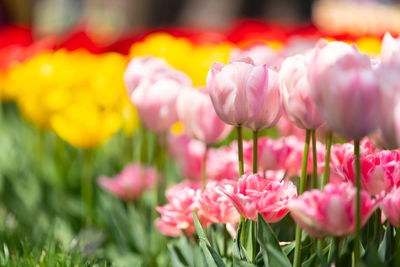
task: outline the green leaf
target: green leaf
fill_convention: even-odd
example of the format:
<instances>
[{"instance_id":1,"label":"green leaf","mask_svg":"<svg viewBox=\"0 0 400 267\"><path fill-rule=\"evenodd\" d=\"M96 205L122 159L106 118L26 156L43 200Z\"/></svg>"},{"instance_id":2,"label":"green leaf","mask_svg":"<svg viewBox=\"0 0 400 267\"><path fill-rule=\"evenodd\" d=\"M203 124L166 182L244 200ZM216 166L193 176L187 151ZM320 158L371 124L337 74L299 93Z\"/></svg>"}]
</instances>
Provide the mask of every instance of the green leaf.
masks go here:
<instances>
[{"instance_id":1,"label":"green leaf","mask_svg":"<svg viewBox=\"0 0 400 267\"><path fill-rule=\"evenodd\" d=\"M200 246L202 249L208 265L211 267L212 266L221 267L225 267L225 265L223 261L216 251L212 248L206 236L198 219L194 211L193 213L193 217L197 235L198 235L200 243Z\"/></svg>"},{"instance_id":2,"label":"green leaf","mask_svg":"<svg viewBox=\"0 0 400 267\"><path fill-rule=\"evenodd\" d=\"M238 267L257 267L257 265L241 260L235 257L234 256L234 261L233 263L235 267L237 266Z\"/></svg>"},{"instance_id":3,"label":"green leaf","mask_svg":"<svg viewBox=\"0 0 400 267\"><path fill-rule=\"evenodd\" d=\"M282 266L286 267L292 266L288 258L281 248L277 239L270 226L264 220L260 214L258 214L258 228L257 239L262 249L263 254L264 258L264 266Z\"/></svg>"},{"instance_id":4,"label":"green leaf","mask_svg":"<svg viewBox=\"0 0 400 267\"><path fill-rule=\"evenodd\" d=\"M367 267L372 267L376 266L385 267L387 266L382 260L380 257L376 247L375 244L371 244L367 249L365 254L363 258L364 258L363 260Z\"/></svg>"},{"instance_id":5,"label":"green leaf","mask_svg":"<svg viewBox=\"0 0 400 267\"><path fill-rule=\"evenodd\" d=\"M382 260L386 261L387 260L392 256L393 250L392 252L393 246L392 242L393 240L393 229L391 225L389 225L386 229L384 235L384 237L380 245L378 250L378 254Z\"/></svg>"},{"instance_id":6,"label":"green leaf","mask_svg":"<svg viewBox=\"0 0 400 267\"><path fill-rule=\"evenodd\" d=\"M168 244L167 247L170 254L170 256L173 266L175 267L190 266L186 263L188 262L182 262L182 258L177 250L172 244Z\"/></svg>"}]
</instances>

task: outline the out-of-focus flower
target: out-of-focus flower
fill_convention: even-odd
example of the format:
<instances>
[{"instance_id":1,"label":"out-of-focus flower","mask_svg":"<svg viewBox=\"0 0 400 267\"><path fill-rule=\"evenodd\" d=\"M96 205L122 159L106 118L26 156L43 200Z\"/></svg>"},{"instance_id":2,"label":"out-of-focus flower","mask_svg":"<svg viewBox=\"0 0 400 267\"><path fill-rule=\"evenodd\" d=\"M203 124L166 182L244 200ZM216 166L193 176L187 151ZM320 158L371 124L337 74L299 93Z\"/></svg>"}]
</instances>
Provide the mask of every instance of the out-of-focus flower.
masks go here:
<instances>
[{"instance_id":1,"label":"out-of-focus flower","mask_svg":"<svg viewBox=\"0 0 400 267\"><path fill-rule=\"evenodd\" d=\"M393 187L398 185L400 181L398 177L400 173L400 153L397 151L382 151L375 154L371 154L361 158L360 165L361 163L361 182L362 188L373 195L377 195L381 193L390 191ZM337 167L337 172L345 179L355 184L355 161L354 157L348 157L345 161L343 165Z\"/></svg>"},{"instance_id":2,"label":"out-of-focus flower","mask_svg":"<svg viewBox=\"0 0 400 267\"><path fill-rule=\"evenodd\" d=\"M386 195L382 202L381 201L380 208L382 209L384 217L388 218L391 224L397 227L400 225L400 187L395 187L390 193Z\"/></svg>"},{"instance_id":3,"label":"out-of-focus flower","mask_svg":"<svg viewBox=\"0 0 400 267\"><path fill-rule=\"evenodd\" d=\"M239 222L239 214L228 197L219 190L219 187L223 187L227 191L233 191L236 182L231 180L222 180L220 181L211 181L208 183L199 200L200 207L199 214L207 218L210 222L215 223L228 223L234 225Z\"/></svg>"},{"instance_id":4,"label":"out-of-focus flower","mask_svg":"<svg viewBox=\"0 0 400 267\"><path fill-rule=\"evenodd\" d=\"M153 76L163 72L172 70L172 67L168 65L166 61L160 58L150 57L134 57L128 64L124 73L123 79L129 95L136 89L143 80L147 80L153 78Z\"/></svg>"},{"instance_id":5,"label":"out-of-focus flower","mask_svg":"<svg viewBox=\"0 0 400 267\"><path fill-rule=\"evenodd\" d=\"M258 163L259 169L264 172L268 170L279 170L285 168L285 162L288 156L292 151L292 147L288 146L284 137L276 140L267 137L263 137L258 139ZM244 159L247 164L251 166L253 159L252 150L253 152L253 144L251 143L245 147L244 152Z\"/></svg>"},{"instance_id":6,"label":"out-of-focus flower","mask_svg":"<svg viewBox=\"0 0 400 267\"><path fill-rule=\"evenodd\" d=\"M305 129L314 130L320 126L323 122L322 118L310 95L310 87L307 76L309 61L309 57L302 55L297 55L295 56L286 58L282 64L279 74L279 80L284 109L289 119L299 127Z\"/></svg>"},{"instance_id":7,"label":"out-of-focus flower","mask_svg":"<svg viewBox=\"0 0 400 267\"><path fill-rule=\"evenodd\" d=\"M267 68L266 65L255 66L251 59L247 58L242 61L234 61L224 66L218 62L214 63L211 68L207 78L207 85L215 110L221 120L230 125L242 125L253 130L259 130L272 127L276 124L281 115L280 95L277 82L277 73Z\"/></svg>"},{"instance_id":8,"label":"out-of-focus flower","mask_svg":"<svg viewBox=\"0 0 400 267\"><path fill-rule=\"evenodd\" d=\"M156 207L156 210L161 214L160 218L156 219L155 224L156 228L163 234L169 236L179 236L185 233L190 236L194 234L195 230L192 213L193 211L197 212L199 209L199 199L201 195L201 191L200 186L181 184L183 185L174 186L168 189L166 193L169 203L163 206ZM199 221L204 222L204 218L200 216Z\"/></svg>"},{"instance_id":9,"label":"out-of-focus flower","mask_svg":"<svg viewBox=\"0 0 400 267\"><path fill-rule=\"evenodd\" d=\"M289 147L291 152L288 155L285 161L283 169L285 169L288 176L298 175L301 173L302 165L302 161L304 150L304 141L295 136L285 137L285 144ZM322 173L324 166L324 160L326 151L324 145L317 141L316 143L317 151L317 169L318 173ZM312 150L312 146L310 146L309 157L308 159L307 172L311 173L313 169Z\"/></svg>"},{"instance_id":10,"label":"out-of-focus flower","mask_svg":"<svg viewBox=\"0 0 400 267\"><path fill-rule=\"evenodd\" d=\"M293 135L303 140L305 139L305 131L296 126L293 122L292 123L284 112L281 117L276 126L281 136L289 136Z\"/></svg>"},{"instance_id":11,"label":"out-of-focus flower","mask_svg":"<svg viewBox=\"0 0 400 267\"><path fill-rule=\"evenodd\" d=\"M389 62L396 62L400 63L400 37L395 39L390 33L385 33L381 46L381 58L382 62L388 63Z\"/></svg>"},{"instance_id":12,"label":"out-of-focus flower","mask_svg":"<svg viewBox=\"0 0 400 267\"><path fill-rule=\"evenodd\" d=\"M386 60L389 62L384 62L378 66L376 71L379 81L380 86L379 97L379 123L382 140L381 140L388 149L394 149L400 147L400 100L400 79L399 74L400 70L400 47L398 53L393 53L392 57L399 56L397 61Z\"/></svg>"},{"instance_id":13,"label":"out-of-focus flower","mask_svg":"<svg viewBox=\"0 0 400 267\"><path fill-rule=\"evenodd\" d=\"M281 55L277 51L273 49L269 46L265 44L258 44L242 49L237 48L233 49L231 53L230 60L233 61L248 57L252 59L255 65L261 65L265 64L270 68L281 66L280 65L283 59Z\"/></svg>"},{"instance_id":14,"label":"out-of-focus flower","mask_svg":"<svg viewBox=\"0 0 400 267\"><path fill-rule=\"evenodd\" d=\"M146 127L152 131L158 133L167 131L174 123L178 121L178 116L176 108L176 102L179 95L184 88L191 85L190 79L189 79L182 73L175 71L168 71L149 79L143 80L135 90L131 93L131 100L137 109L141 120Z\"/></svg>"},{"instance_id":15,"label":"out-of-focus flower","mask_svg":"<svg viewBox=\"0 0 400 267\"><path fill-rule=\"evenodd\" d=\"M208 145L214 144L224 139L231 131L232 127L221 121L215 112L210 98L207 92L202 89L193 89L189 88L182 91L179 96L177 102L178 119L182 122L187 135L190 137L201 141Z\"/></svg>"},{"instance_id":16,"label":"out-of-focus flower","mask_svg":"<svg viewBox=\"0 0 400 267\"><path fill-rule=\"evenodd\" d=\"M360 53L357 49L343 42L326 42L320 41L316 47L314 55L309 67L309 78L311 89L311 95L326 122L335 133L350 139L360 139L374 130L378 125L378 104L377 102L379 90L378 81L375 72L373 71L369 57Z\"/></svg>"},{"instance_id":17,"label":"out-of-focus flower","mask_svg":"<svg viewBox=\"0 0 400 267\"><path fill-rule=\"evenodd\" d=\"M156 172L154 168L150 167L143 166L138 164L130 164L125 167L118 175L113 178L109 178L104 176L99 177L98 183L106 190L112 194L120 198L128 201L137 199L146 190L152 188L156 177Z\"/></svg>"},{"instance_id":18,"label":"out-of-focus flower","mask_svg":"<svg viewBox=\"0 0 400 267\"><path fill-rule=\"evenodd\" d=\"M138 124L135 109L130 102L126 93L122 78L126 63L126 59L121 55L113 53L107 53L100 55L94 55L82 50L71 52L60 50L59 51L42 53L10 70L6 78L4 86L12 93L22 114L36 125L46 129L52 129L61 137L72 145L78 147L88 148L96 146L104 142L124 125L129 124L129 133L133 133Z\"/></svg>"},{"instance_id":19,"label":"out-of-focus flower","mask_svg":"<svg viewBox=\"0 0 400 267\"><path fill-rule=\"evenodd\" d=\"M296 199L290 201L288 205L291 215L297 224L299 224L310 236L318 238L329 236L334 236L343 237L353 234L355 230L356 218L356 203L355 199L356 195L356 189L350 183L342 183L340 184L329 184L324 187L323 191L317 190L307 191ZM366 191L361 191L361 225L363 226L379 204L379 200L372 199Z\"/></svg>"},{"instance_id":20,"label":"out-of-focus flower","mask_svg":"<svg viewBox=\"0 0 400 267\"><path fill-rule=\"evenodd\" d=\"M143 56L151 56L163 58L172 66L177 69L186 73L192 80L195 86L204 86L206 81L207 73L213 62L219 61L225 64L229 61L229 56L232 46L230 43L194 45L188 39L182 38L177 38L165 33L155 33L146 37L142 42L138 42L132 45L130 52L130 57Z\"/></svg>"},{"instance_id":21,"label":"out-of-focus flower","mask_svg":"<svg viewBox=\"0 0 400 267\"><path fill-rule=\"evenodd\" d=\"M202 161L205 151L205 145L200 141L191 139L184 135L178 136L170 136L168 146L168 151L175 160L184 179L187 179L197 181L201 180L202 166ZM226 147L214 148L210 148L207 155L207 180L221 180L225 179L236 180L239 178L239 174L237 160L237 152L234 145Z\"/></svg>"},{"instance_id":22,"label":"out-of-focus flower","mask_svg":"<svg viewBox=\"0 0 400 267\"><path fill-rule=\"evenodd\" d=\"M267 222L276 222L282 219L289 212L287 205L289 201L297 196L297 188L289 181L266 180L260 174L244 174L239 180L233 190L227 190L221 187L221 189L230 199L240 214L246 218L253 220L257 220L257 212L260 213Z\"/></svg>"},{"instance_id":23,"label":"out-of-focus flower","mask_svg":"<svg viewBox=\"0 0 400 267\"><path fill-rule=\"evenodd\" d=\"M183 135L177 136L171 135L168 139L168 152L173 158L177 162L180 172L183 176L184 179L194 180L201 181L202 165L202 159L204 155L205 151L205 145L201 141L189 139L187 135Z\"/></svg>"}]
</instances>

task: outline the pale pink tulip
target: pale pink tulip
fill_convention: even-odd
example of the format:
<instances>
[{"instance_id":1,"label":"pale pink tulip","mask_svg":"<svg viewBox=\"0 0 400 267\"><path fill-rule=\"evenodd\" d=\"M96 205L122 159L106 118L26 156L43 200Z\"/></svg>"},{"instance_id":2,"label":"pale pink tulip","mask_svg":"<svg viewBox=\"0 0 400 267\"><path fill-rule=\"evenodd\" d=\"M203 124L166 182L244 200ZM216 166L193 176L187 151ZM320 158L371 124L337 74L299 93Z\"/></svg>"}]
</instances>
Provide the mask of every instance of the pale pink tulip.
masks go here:
<instances>
[{"instance_id":1,"label":"pale pink tulip","mask_svg":"<svg viewBox=\"0 0 400 267\"><path fill-rule=\"evenodd\" d=\"M360 139L377 128L378 124L378 105L379 87L377 77L371 65L369 57L360 53L357 49L343 42L319 42L314 52L313 58L310 63L309 70L309 79L311 91L311 95L321 113L323 118L334 132L344 137L352 139Z\"/></svg>"},{"instance_id":2,"label":"pale pink tulip","mask_svg":"<svg viewBox=\"0 0 400 267\"><path fill-rule=\"evenodd\" d=\"M221 180L225 179L234 180L239 180L239 173L237 161L237 142L232 142L231 146L228 147L212 148L209 150L207 160L207 175L209 180ZM245 165L245 171L249 171L248 170Z\"/></svg>"},{"instance_id":3,"label":"pale pink tulip","mask_svg":"<svg viewBox=\"0 0 400 267\"><path fill-rule=\"evenodd\" d=\"M275 125L281 116L280 94L278 88L276 72L267 68L266 65L255 66L251 59L247 58L240 61L234 61L224 66L220 62L215 62L212 66L207 77L207 86L216 112L222 121L228 124L237 126L241 125L254 130L266 129Z\"/></svg>"},{"instance_id":4,"label":"pale pink tulip","mask_svg":"<svg viewBox=\"0 0 400 267\"><path fill-rule=\"evenodd\" d=\"M199 200L201 193L200 185L183 183L183 184L174 186L167 190L166 194L169 202L165 205L160 207L156 207L156 210L161 214L160 218L156 219L155 224L156 228L163 234L169 236L180 236L185 233L190 236L194 234L195 230L192 211L197 212L199 209ZM198 218L202 223L207 224L203 217Z\"/></svg>"},{"instance_id":5,"label":"pale pink tulip","mask_svg":"<svg viewBox=\"0 0 400 267\"><path fill-rule=\"evenodd\" d=\"M138 87L131 93L131 100L137 109L140 119L147 128L156 133L165 132L176 122L178 121L178 117L176 109L176 101L183 88L190 85L187 76L177 75L173 74L176 72L167 72L142 81L141 81Z\"/></svg>"},{"instance_id":6,"label":"pale pink tulip","mask_svg":"<svg viewBox=\"0 0 400 267\"><path fill-rule=\"evenodd\" d=\"M382 138L382 142L386 148L391 149L400 148L400 115L399 111L400 107L400 78L399 74L400 70L400 47L399 49L399 61L395 62L382 63L377 69L376 72L379 79L380 88L379 103L379 124Z\"/></svg>"},{"instance_id":7,"label":"pale pink tulip","mask_svg":"<svg viewBox=\"0 0 400 267\"><path fill-rule=\"evenodd\" d=\"M183 124L186 134L190 137L201 141L208 145L214 144L225 139L232 129L232 126L226 124L220 120L215 111L209 95L204 89L190 89L192 88L181 91L177 101L177 110L179 119Z\"/></svg>"},{"instance_id":8,"label":"pale pink tulip","mask_svg":"<svg viewBox=\"0 0 400 267\"><path fill-rule=\"evenodd\" d=\"M288 212L287 202L297 196L297 188L289 181L281 181L265 179L260 174L244 174L239 180L233 190L231 191L221 188L221 189L230 199L240 214L246 218L253 220L257 220L257 212L260 213L267 222L276 222L282 219Z\"/></svg>"},{"instance_id":9,"label":"pale pink tulip","mask_svg":"<svg viewBox=\"0 0 400 267\"><path fill-rule=\"evenodd\" d=\"M317 190L307 191L296 199L290 201L288 205L292 216L296 223L300 225L310 236L318 238L329 236L345 237L354 233L356 221L355 215L356 211L356 189L350 183L344 183L340 184L329 184L324 187L323 191ZM376 208L380 200L373 200L366 191L361 191L361 225L363 226Z\"/></svg>"},{"instance_id":10,"label":"pale pink tulip","mask_svg":"<svg viewBox=\"0 0 400 267\"><path fill-rule=\"evenodd\" d=\"M156 171L153 167L148 167L138 164L129 164L116 176L112 178L109 178L105 176L100 176L98 182L103 188L112 194L122 199L127 200L133 200L139 198L144 191L152 188L155 180L156 175Z\"/></svg>"},{"instance_id":11,"label":"pale pink tulip","mask_svg":"<svg viewBox=\"0 0 400 267\"><path fill-rule=\"evenodd\" d=\"M239 60L247 57L252 59L255 65L262 65L264 64L271 68L280 66L281 62L282 62L283 58L278 52L269 46L264 44L258 44L242 49L236 48L232 50L230 57L231 61Z\"/></svg>"},{"instance_id":12,"label":"pale pink tulip","mask_svg":"<svg viewBox=\"0 0 400 267\"><path fill-rule=\"evenodd\" d=\"M233 226L239 222L239 214L227 196L221 192L218 188L223 187L227 192L232 192L236 182L231 180L222 180L220 181L211 181L208 183L199 200L200 207L199 214L205 217L212 223L229 223Z\"/></svg>"},{"instance_id":13,"label":"pale pink tulip","mask_svg":"<svg viewBox=\"0 0 400 267\"><path fill-rule=\"evenodd\" d=\"M305 138L305 131L296 126L293 122L292 123L284 112L281 117L276 126L279 132L280 136L289 136L293 135L296 136L302 140L306 139Z\"/></svg>"},{"instance_id":14,"label":"pale pink tulip","mask_svg":"<svg viewBox=\"0 0 400 267\"><path fill-rule=\"evenodd\" d=\"M380 208L382 209L384 217L388 218L391 224L395 226L396 227L400 226L400 187L395 187L390 193L386 195L382 202L381 201Z\"/></svg>"},{"instance_id":15,"label":"pale pink tulip","mask_svg":"<svg viewBox=\"0 0 400 267\"><path fill-rule=\"evenodd\" d=\"M395 186L399 185L400 163L400 153L397 151L382 151L375 154L372 154L362 157L360 162L361 166L361 187L373 195L377 195L383 192L388 192ZM355 184L355 161L354 157L348 157L345 161L343 165L337 167L337 173L347 180Z\"/></svg>"},{"instance_id":16,"label":"pale pink tulip","mask_svg":"<svg viewBox=\"0 0 400 267\"><path fill-rule=\"evenodd\" d=\"M320 126L324 122L310 95L310 87L307 76L309 61L310 61L309 56L299 55L286 58L282 64L279 73L279 80L284 110L290 120L300 128L305 129L314 130Z\"/></svg>"},{"instance_id":17,"label":"pale pink tulip","mask_svg":"<svg viewBox=\"0 0 400 267\"><path fill-rule=\"evenodd\" d=\"M124 83L129 95L137 88L142 81L152 79L154 75L157 75L164 72L168 71L172 71L172 67L168 65L168 64L165 60L161 58L149 57L134 57L128 64L124 73L123 77Z\"/></svg>"},{"instance_id":18,"label":"pale pink tulip","mask_svg":"<svg viewBox=\"0 0 400 267\"><path fill-rule=\"evenodd\" d=\"M396 38L395 40L390 33L386 33L383 38L381 45L381 58L382 62L396 62L400 63L400 37Z\"/></svg>"}]
</instances>

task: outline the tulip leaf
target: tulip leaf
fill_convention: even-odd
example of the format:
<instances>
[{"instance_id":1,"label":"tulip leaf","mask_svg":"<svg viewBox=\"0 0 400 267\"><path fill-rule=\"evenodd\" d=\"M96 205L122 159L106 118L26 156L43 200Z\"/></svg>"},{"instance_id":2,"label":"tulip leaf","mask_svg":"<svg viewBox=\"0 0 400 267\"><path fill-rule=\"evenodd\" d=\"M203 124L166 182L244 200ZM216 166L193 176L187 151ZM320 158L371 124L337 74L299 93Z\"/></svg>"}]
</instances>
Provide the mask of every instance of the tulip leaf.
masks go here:
<instances>
[{"instance_id":1,"label":"tulip leaf","mask_svg":"<svg viewBox=\"0 0 400 267\"><path fill-rule=\"evenodd\" d=\"M244 226L243 223L240 223L238 228L236 237L234 241L234 246L233 253L234 257L238 258L239 259L244 260L248 262L250 261L246 251L244 247L242 245L240 241L240 236L242 235L243 227Z\"/></svg>"},{"instance_id":2,"label":"tulip leaf","mask_svg":"<svg viewBox=\"0 0 400 267\"><path fill-rule=\"evenodd\" d=\"M388 260L391 256L393 252L393 228L390 224L386 229L384 235L384 237L380 245L378 250L378 254L382 260Z\"/></svg>"},{"instance_id":3,"label":"tulip leaf","mask_svg":"<svg viewBox=\"0 0 400 267\"><path fill-rule=\"evenodd\" d=\"M258 213L258 228L257 239L262 249L264 260L264 266L292 266L288 258L281 248L277 239L270 226L265 221L262 216Z\"/></svg>"},{"instance_id":4,"label":"tulip leaf","mask_svg":"<svg viewBox=\"0 0 400 267\"><path fill-rule=\"evenodd\" d=\"M210 244L196 215L194 211L193 213L193 217L196 230L200 243L200 247L201 247L207 262L208 266L222 267L226 267L223 261L216 251L212 248Z\"/></svg>"},{"instance_id":5,"label":"tulip leaf","mask_svg":"<svg viewBox=\"0 0 400 267\"><path fill-rule=\"evenodd\" d=\"M173 245L169 244L167 246L170 256L172 264L175 267L179 267L188 266L190 265L186 262L183 262L184 260L180 254L179 256L179 252Z\"/></svg>"},{"instance_id":6,"label":"tulip leaf","mask_svg":"<svg viewBox=\"0 0 400 267\"><path fill-rule=\"evenodd\" d=\"M375 245L376 244L371 244L367 249L365 254L364 255L363 260L367 267L371 267L376 266L385 267L387 266L382 260Z\"/></svg>"},{"instance_id":7,"label":"tulip leaf","mask_svg":"<svg viewBox=\"0 0 400 267\"><path fill-rule=\"evenodd\" d=\"M241 260L235 257L234 256L234 260L233 264L235 264L232 266L245 267L256 267L257 265Z\"/></svg>"}]
</instances>

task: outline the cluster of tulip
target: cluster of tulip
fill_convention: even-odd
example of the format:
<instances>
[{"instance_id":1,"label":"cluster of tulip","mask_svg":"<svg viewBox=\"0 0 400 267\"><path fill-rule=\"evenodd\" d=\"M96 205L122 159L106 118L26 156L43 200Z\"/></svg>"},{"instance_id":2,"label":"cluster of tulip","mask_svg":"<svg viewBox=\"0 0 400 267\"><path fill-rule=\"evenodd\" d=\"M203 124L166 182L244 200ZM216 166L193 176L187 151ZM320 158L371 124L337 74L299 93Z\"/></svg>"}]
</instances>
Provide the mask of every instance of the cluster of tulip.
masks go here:
<instances>
[{"instance_id":1,"label":"cluster of tulip","mask_svg":"<svg viewBox=\"0 0 400 267\"><path fill-rule=\"evenodd\" d=\"M209 264L224 266L224 262L211 246L201 227L222 222L235 241L234 262L257 264L263 256L265 267L275 261L286 264L290 253L294 266L300 266L302 261L315 260L317 253L320 264L331 262L339 264L342 251L340 242L351 236L354 265L360 263L366 238L362 238L362 228L374 213L378 220L373 221L378 233L387 217L393 226L399 227L399 186L400 154L398 150L382 150L399 148L398 119L398 74L400 70L400 41L387 34L383 39L381 57L370 58L355 47L343 42L321 40L313 48L292 56L282 57L265 45L258 45L231 53L231 62L225 65L216 61L208 72L206 87L196 88L185 74L173 68L160 58L136 57L130 62L125 72L124 80L131 99L138 111L140 119L146 128L158 134L160 147L168 146L168 152L177 162L185 181L170 187L166 192L168 203L156 208L161 215L154 223L164 235L175 236L199 234L203 251ZM280 222L289 213L297 224L295 242L290 242L291 249L285 255L279 246L277 252L256 241L256 231L265 231L263 224ZM137 164L133 171L142 175L130 175L146 184L155 179L158 187L165 185L164 177L154 171L144 179L145 169ZM125 198L130 190L122 175L114 180L116 186L108 188L115 194ZM302 228L310 237L319 239L317 249L303 255ZM281 118L278 128L283 135L289 132L296 135L274 139L259 136L260 131L276 126ZM226 147L211 147L227 137L233 127L237 128L237 141ZM185 132L182 136L166 135L170 127L178 121L182 122ZM329 247L337 256L324 259L328 237L336 238ZM253 142L243 142L242 126L253 131ZM332 134L355 142L332 144ZM393 227L388 224L384 239L394 239ZM317 141L316 129L326 142L326 148ZM299 190L290 180L300 175ZM373 241L377 246L380 242L381 234L376 234ZM287 128L291 124L297 126L297 130ZM383 211L381 221L379 208ZM133 192L132 198L139 196Z\"/></svg>"},{"instance_id":2,"label":"cluster of tulip","mask_svg":"<svg viewBox=\"0 0 400 267\"><path fill-rule=\"evenodd\" d=\"M122 128L131 136L141 121L140 163L131 163L114 178L100 177L98 182L101 187L125 201L135 201L147 190L155 188L157 207L160 217L155 220L155 226L163 235L193 237L196 233L200 238L200 245L209 266L224 266L230 262L244 266L286 266L304 263L323 265L348 261L351 250L356 265L368 256L362 248L375 245L386 252L378 259L392 263L397 259L387 252L390 247L398 249L400 244L391 245L400 234L392 228L400 226L400 178L400 152L396 149L400 147L399 104L400 41L387 34L381 42L375 38L352 39L357 45L343 42L322 40L316 43L313 38L286 40L285 45L262 41L249 45L238 26L236 34L228 36L217 44L196 44L187 38L178 38L165 33L155 33L133 44L127 57L119 53L109 52L94 54L82 50L70 51L63 49L41 51L17 60L23 62L0 72L2 99L15 101L22 114L40 128L52 130L64 140L76 147L90 148L100 145ZM295 241L280 243L272 230L288 213L296 223ZM217 251L212 236L210 244L202 228L223 230L225 251ZM176 163L184 181L175 185L167 177L167 153ZM156 134L154 167L149 165L149 131ZM277 127L280 138L266 138L264 130ZM361 234L367 223L377 231L373 236ZM253 133L253 141L243 141L243 127ZM255 29L248 39L260 41ZM355 140L347 143L333 143L333 135L340 141ZM225 249L233 239L234 247L230 252ZM172 253L177 266L183 263ZM89 192L85 197L90 207L91 197ZM170 131L174 126L182 126L179 131ZM187 252L186 248L180 248L179 256ZM237 134L230 134L235 127ZM207 231L211 235L217 231Z\"/></svg>"}]
</instances>

